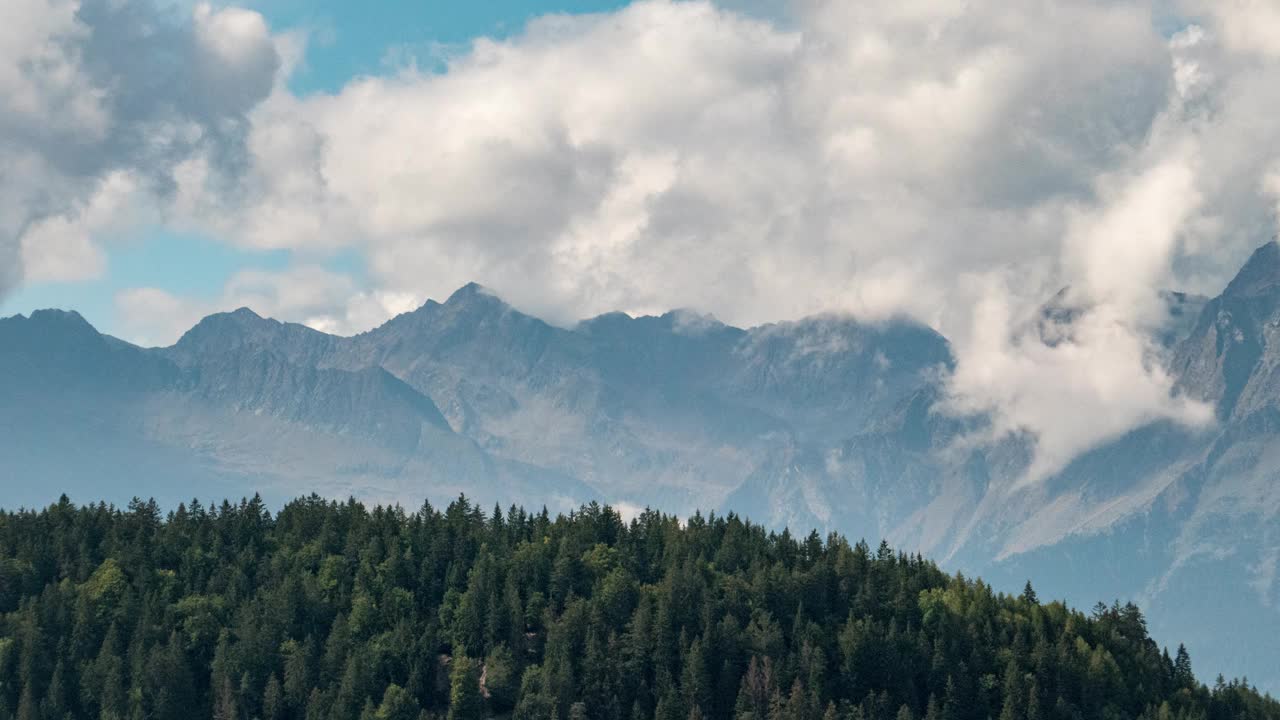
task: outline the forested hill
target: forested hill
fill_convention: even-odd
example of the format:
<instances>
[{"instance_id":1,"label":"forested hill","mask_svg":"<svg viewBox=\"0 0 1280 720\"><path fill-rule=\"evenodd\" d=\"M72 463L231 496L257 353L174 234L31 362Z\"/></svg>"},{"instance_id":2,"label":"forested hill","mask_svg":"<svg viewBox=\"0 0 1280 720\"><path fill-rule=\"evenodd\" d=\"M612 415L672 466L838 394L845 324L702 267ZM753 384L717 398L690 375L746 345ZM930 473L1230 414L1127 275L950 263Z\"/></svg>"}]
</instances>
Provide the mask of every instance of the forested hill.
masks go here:
<instances>
[{"instance_id":1,"label":"forested hill","mask_svg":"<svg viewBox=\"0 0 1280 720\"><path fill-rule=\"evenodd\" d=\"M1100 605L1089 615L1037 599L1030 585L1020 597L998 594L980 581L947 575L929 561L834 537L775 535L733 516L678 519L649 512L627 523L612 509L592 505L564 518L513 510L486 512L461 499L442 511L425 506L416 513L311 498L294 501L274 516L257 500L211 507L183 506L165 516L155 503L135 502L126 510L61 502L41 511L0 512L0 720L48 718L392 719L513 717L531 719L749 718L753 720L987 720L1068 720L1076 718L1280 718L1280 705L1240 683L1197 683L1185 651L1172 658L1149 638L1137 607Z\"/></svg>"}]
</instances>

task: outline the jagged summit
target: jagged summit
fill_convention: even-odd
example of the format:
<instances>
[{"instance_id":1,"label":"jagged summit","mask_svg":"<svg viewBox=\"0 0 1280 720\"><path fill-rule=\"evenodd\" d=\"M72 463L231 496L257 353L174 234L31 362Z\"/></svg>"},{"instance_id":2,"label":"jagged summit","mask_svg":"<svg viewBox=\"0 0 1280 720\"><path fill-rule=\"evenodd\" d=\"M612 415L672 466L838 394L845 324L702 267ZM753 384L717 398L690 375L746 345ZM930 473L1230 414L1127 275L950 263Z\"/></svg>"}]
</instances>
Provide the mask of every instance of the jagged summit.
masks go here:
<instances>
[{"instance_id":1,"label":"jagged summit","mask_svg":"<svg viewBox=\"0 0 1280 720\"><path fill-rule=\"evenodd\" d=\"M59 347L69 350L88 344L99 344L103 341L97 330L79 312L56 309L40 309L32 312L29 317L21 315L0 319L0 333L4 338L0 343L10 347L2 349L21 351L24 346Z\"/></svg>"},{"instance_id":2,"label":"jagged summit","mask_svg":"<svg viewBox=\"0 0 1280 720\"><path fill-rule=\"evenodd\" d=\"M75 334L97 334L96 329L79 313L73 310L49 309L37 309L28 316L20 314L0 319L0 328L7 328L12 332L34 332L53 333L58 335Z\"/></svg>"},{"instance_id":3,"label":"jagged summit","mask_svg":"<svg viewBox=\"0 0 1280 720\"><path fill-rule=\"evenodd\" d=\"M93 328L92 326L80 313L74 310L50 309L40 309L32 312L29 319L33 322L50 323L59 323L77 326Z\"/></svg>"},{"instance_id":4,"label":"jagged summit","mask_svg":"<svg viewBox=\"0 0 1280 720\"><path fill-rule=\"evenodd\" d=\"M194 326L187 334L197 331L222 330L271 326L281 324L279 321L262 316L248 307L241 307L233 311L215 313L205 317Z\"/></svg>"},{"instance_id":5,"label":"jagged summit","mask_svg":"<svg viewBox=\"0 0 1280 720\"><path fill-rule=\"evenodd\" d=\"M436 323L443 317L458 319L466 317L514 312L513 308L491 290L476 282L468 282L449 295L443 303L430 298L416 309L401 313L391 318L380 326L359 334L358 336L376 335L395 329L400 329L421 327L425 323Z\"/></svg>"},{"instance_id":6,"label":"jagged summit","mask_svg":"<svg viewBox=\"0 0 1280 720\"><path fill-rule=\"evenodd\" d=\"M278 321L262 317L246 306L230 312L216 313L205 317L183 335L173 347L178 348L192 348L205 347L214 344L240 344L246 336L271 332L283 324Z\"/></svg>"},{"instance_id":7,"label":"jagged summit","mask_svg":"<svg viewBox=\"0 0 1280 720\"><path fill-rule=\"evenodd\" d=\"M246 306L243 306L227 314L232 317L248 321L261 320L265 318Z\"/></svg>"},{"instance_id":8,"label":"jagged summit","mask_svg":"<svg viewBox=\"0 0 1280 720\"><path fill-rule=\"evenodd\" d=\"M1271 293L1280 288L1280 244L1273 240L1257 248L1243 267L1227 287L1224 296L1247 297L1254 297Z\"/></svg>"},{"instance_id":9,"label":"jagged summit","mask_svg":"<svg viewBox=\"0 0 1280 720\"><path fill-rule=\"evenodd\" d=\"M471 281L460 287L452 293L446 302L464 301L469 298L480 295L493 295L492 291L475 281Z\"/></svg>"},{"instance_id":10,"label":"jagged summit","mask_svg":"<svg viewBox=\"0 0 1280 720\"><path fill-rule=\"evenodd\" d=\"M231 353L265 351L307 366L313 364L334 341L336 337L301 324L283 322L261 316L249 308L243 307L234 311L211 315L203 319L187 332L171 347L159 352L182 365L189 365L210 357Z\"/></svg>"},{"instance_id":11,"label":"jagged summit","mask_svg":"<svg viewBox=\"0 0 1280 720\"><path fill-rule=\"evenodd\" d=\"M630 325L635 319L626 312L618 311L610 311L580 321L575 325L574 330L580 332L588 333L624 328Z\"/></svg>"},{"instance_id":12,"label":"jagged summit","mask_svg":"<svg viewBox=\"0 0 1280 720\"><path fill-rule=\"evenodd\" d=\"M506 307L507 303L490 289L476 282L468 282L451 294L444 304L447 307L472 306L478 305Z\"/></svg>"}]
</instances>

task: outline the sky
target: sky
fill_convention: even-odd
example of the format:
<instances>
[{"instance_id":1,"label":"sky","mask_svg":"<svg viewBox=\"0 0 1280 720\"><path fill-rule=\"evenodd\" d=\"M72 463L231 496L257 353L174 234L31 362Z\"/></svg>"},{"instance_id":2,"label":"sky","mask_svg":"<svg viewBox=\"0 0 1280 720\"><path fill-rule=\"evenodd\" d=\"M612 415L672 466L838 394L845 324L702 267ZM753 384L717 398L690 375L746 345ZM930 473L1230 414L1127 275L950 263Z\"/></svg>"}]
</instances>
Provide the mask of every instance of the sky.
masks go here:
<instances>
[{"instance_id":1,"label":"sky","mask_svg":"<svg viewBox=\"0 0 1280 720\"><path fill-rule=\"evenodd\" d=\"M951 339L958 360L948 385L955 410L990 412L993 434L1028 433L1038 439L1034 481L1085 449L1149 420L1208 423L1208 410L1175 395L1149 337L1164 320L1163 288L1214 294L1256 246L1275 237L1280 154L1280 6L1268 0L910 0L734 2L313 2L270 0L234 5L169 0L9 0L0 40L0 315L53 306L77 309L102 330L144 345L167 345L203 315L240 306L335 333L357 333L474 280L527 311L562 324L611 310L645 314L686 306L743 326L835 311L873 322L902 317L931 325ZM1078 312L1053 344L1030 331L1035 308L1064 287Z\"/></svg>"}]
</instances>

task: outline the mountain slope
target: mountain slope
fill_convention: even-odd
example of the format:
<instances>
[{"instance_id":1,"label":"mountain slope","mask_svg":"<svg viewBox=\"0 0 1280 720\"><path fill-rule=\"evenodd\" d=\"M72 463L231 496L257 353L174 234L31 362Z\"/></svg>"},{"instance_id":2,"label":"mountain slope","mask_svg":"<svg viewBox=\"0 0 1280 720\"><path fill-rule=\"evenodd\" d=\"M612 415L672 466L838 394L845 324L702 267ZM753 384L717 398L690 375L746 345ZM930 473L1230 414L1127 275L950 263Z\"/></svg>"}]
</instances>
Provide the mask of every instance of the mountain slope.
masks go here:
<instances>
[{"instance_id":1,"label":"mountain slope","mask_svg":"<svg viewBox=\"0 0 1280 720\"><path fill-rule=\"evenodd\" d=\"M926 389L868 432L853 434L824 451L796 452L749 476L724 505L776 525L815 525L880 538L944 557L950 565L985 574L1012 588L1025 577L1039 577L1045 590L1082 604L1109 597L1135 598L1151 609L1152 630L1162 637L1184 637L1197 653L1225 673L1245 673L1268 688L1280 688L1280 650L1263 639L1280 633L1280 377L1280 246L1271 243L1259 249L1221 296L1208 300L1170 293L1172 327L1186 329L1178 338L1161 335L1156 342L1170 347L1170 366L1178 391L1216 406L1218 423L1202 430L1161 423L1142 427L1082 455L1054 477L1010 492L1030 457L1026 439L1010 438L992 446L960 451L953 443L967 428L937 410L939 396ZM1071 310L1050 304L1044 314L1055 331L1069 326Z\"/></svg>"},{"instance_id":2,"label":"mountain slope","mask_svg":"<svg viewBox=\"0 0 1280 720\"><path fill-rule=\"evenodd\" d=\"M1259 629L1280 631L1280 476L1280 247L1262 246L1221 295L1210 300L1169 293L1171 323L1152 344L1167 348L1178 391L1215 406L1219 421L1199 430L1162 423L1141 427L1078 458L1056 475L1029 486L1014 486L1031 459L1032 438L1014 437L983 446L967 441L986 420L950 417L943 406L952 357L945 337L904 320L869 325L830 315L741 330L684 310L650 318L611 313L563 329L524 314L474 283L354 338L336 337L241 310L205 318L170 349L144 350L99 334L74 313L45 312L0 321L0 447L10 461L0 468L4 504L43 502L48 492L31 477L95 497L145 494L175 500L193 492L235 495L262 488L275 498L308 491L411 503L465 493L486 502L500 497L564 508L594 497L631 508L650 505L681 514L702 506L738 512L773 527L815 527L893 542L1014 587L1034 575L1046 591L1082 604L1113 597L1142 600L1158 636L1181 636L1212 665L1280 689L1280 650L1262 640ZM1046 304L1035 320L1046 343L1064 337L1076 312L1066 290ZM1224 613L1208 630L1199 620L1216 603Z\"/></svg>"},{"instance_id":3,"label":"mountain slope","mask_svg":"<svg viewBox=\"0 0 1280 720\"><path fill-rule=\"evenodd\" d=\"M1120 596L1139 598L1151 611L1153 633L1181 635L1202 657L1224 672L1245 673L1265 687L1280 688L1280 649L1262 639L1280 634L1280 387L1280 248L1272 242L1259 248L1221 295L1206 302L1189 334L1174 347L1170 365L1177 391L1215 406L1217 424L1199 431L1162 424L1140 428L1079 458L1047 485L1037 511L1026 517L998 551L1001 561L987 567L987 573L1010 581L1033 572L1066 597L1077 599L1104 586ZM975 548L965 551L968 561L976 564L984 552Z\"/></svg>"},{"instance_id":4,"label":"mountain slope","mask_svg":"<svg viewBox=\"0 0 1280 720\"><path fill-rule=\"evenodd\" d=\"M7 461L0 469L6 504L41 502L49 487L123 501L133 494L176 500L209 493L237 495L257 490L279 499L306 487L331 495L357 494L386 499L428 495L440 501L464 492L475 498L520 497L568 505L594 496L590 489L568 477L512 460L491 457L468 439L453 432L434 402L379 367L347 371L298 363L271 349L277 329L287 339L308 335L297 327L268 321L244 311L206 319L172 349L148 351L100 334L75 313L41 312L0 321L0 446Z\"/></svg>"},{"instance_id":5,"label":"mountain slope","mask_svg":"<svg viewBox=\"0 0 1280 720\"><path fill-rule=\"evenodd\" d=\"M527 463L580 479L606 497L636 505L650 504L671 509L720 504L751 472L794 449L835 442L869 424L937 377L951 362L946 341L929 329L905 323L866 327L845 319L819 318L743 331L683 311L639 319L616 313L584 321L572 329L557 328L519 312L474 283L460 289L443 304L432 302L352 339L332 337L301 327L262 319L245 310L204 320L164 355L177 360L217 356L229 350L268 353L291 362L353 372L385 370L436 402L452 428L497 457Z\"/></svg>"}]
</instances>

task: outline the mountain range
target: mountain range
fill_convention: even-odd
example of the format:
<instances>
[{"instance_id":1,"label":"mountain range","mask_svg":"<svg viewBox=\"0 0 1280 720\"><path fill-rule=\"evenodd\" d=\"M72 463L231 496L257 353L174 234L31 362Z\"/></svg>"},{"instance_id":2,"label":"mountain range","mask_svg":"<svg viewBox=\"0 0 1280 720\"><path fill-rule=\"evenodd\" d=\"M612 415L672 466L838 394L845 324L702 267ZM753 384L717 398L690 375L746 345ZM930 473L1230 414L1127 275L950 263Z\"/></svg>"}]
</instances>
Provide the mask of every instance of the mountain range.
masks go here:
<instances>
[{"instance_id":1,"label":"mountain range","mask_svg":"<svg viewBox=\"0 0 1280 720\"><path fill-rule=\"evenodd\" d=\"M946 337L905 319L867 325L835 314L741 330L688 310L648 318L609 313L563 329L522 313L475 283L360 335L342 338L241 310L206 317L169 348L142 348L100 333L76 313L52 310L0 319L0 506L42 505L64 491L81 501L149 496L168 503L260 493L271 503L306 492L406 503L455 497L567 510L593 500L628 509L650 506L684 514L699 509L739 513L776 528L835 530L930 554L1009 591L1035 577L1040 595L1083 603L1118 598L1143 604L1155 638L1185 639L1205 674L1245 675L1261 687L1280 691L1280 356L1280 245L1260 247L1221 295L1212 299L1169 293L1170 321L1158 339L1178 392L1214 406L1218 422L1198 430L1158 421L1090 450L1044 482L1013 487L1031 460L1031 442L1018 436L981 447L956 443L983 421L940 411L954 358ZM1072 309L1052 300L1040 312L1045 328L1068 322Z\"/></svg>"}]
</instances>

